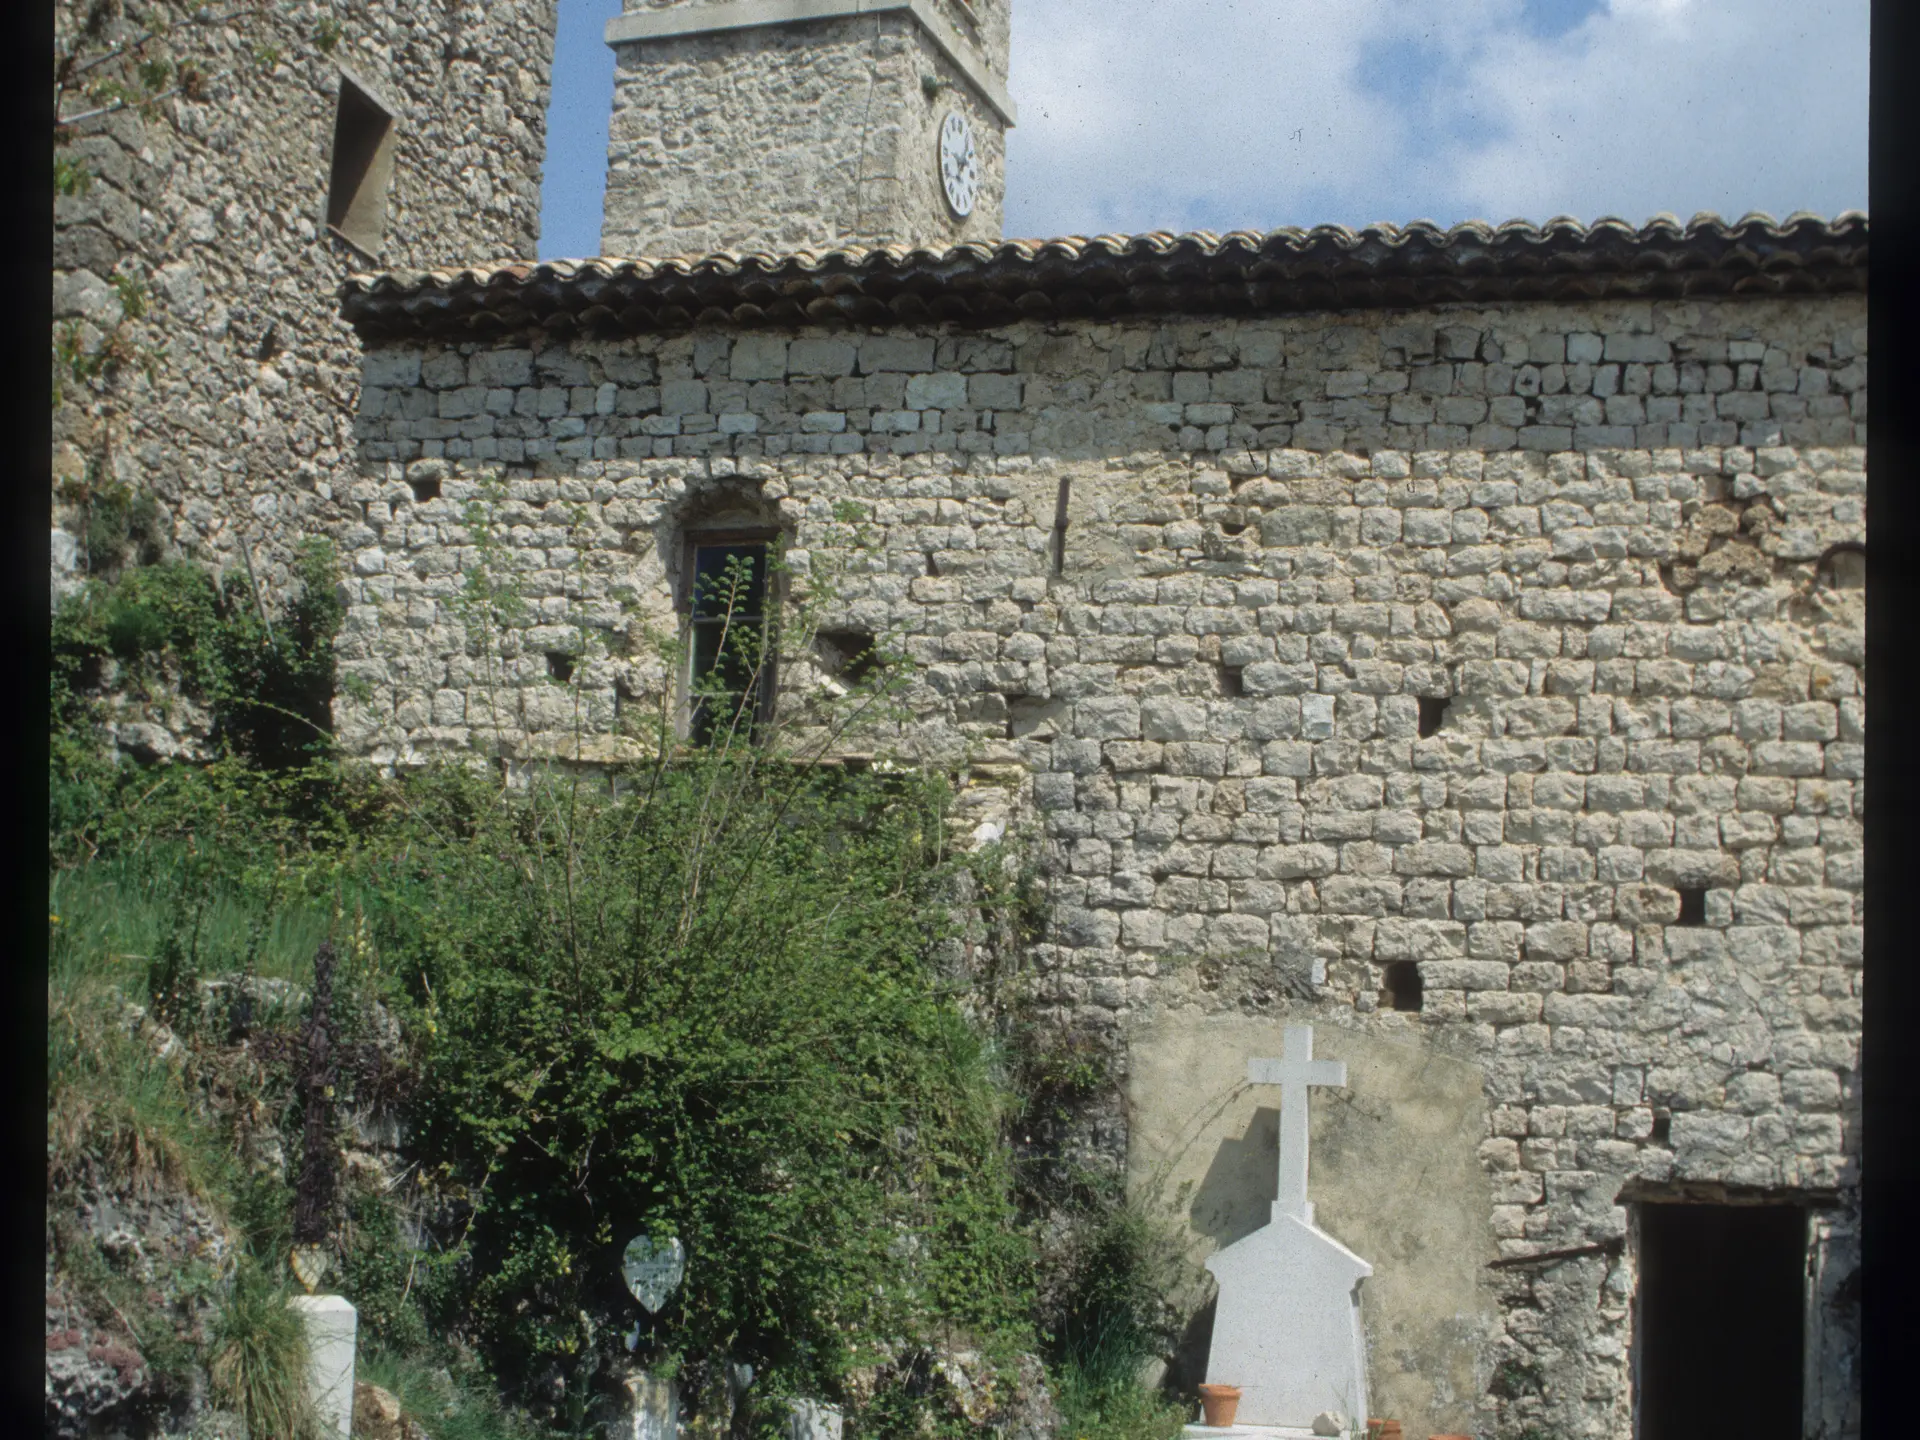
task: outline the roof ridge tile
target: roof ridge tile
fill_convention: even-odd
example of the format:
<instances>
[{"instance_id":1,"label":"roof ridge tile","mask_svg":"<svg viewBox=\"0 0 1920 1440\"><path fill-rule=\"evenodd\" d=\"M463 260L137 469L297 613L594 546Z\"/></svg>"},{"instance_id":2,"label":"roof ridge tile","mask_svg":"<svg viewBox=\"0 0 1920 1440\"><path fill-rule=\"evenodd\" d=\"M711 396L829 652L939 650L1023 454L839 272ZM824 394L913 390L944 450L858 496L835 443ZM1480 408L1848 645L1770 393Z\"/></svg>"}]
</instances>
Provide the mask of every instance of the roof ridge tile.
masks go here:
<instances>
[{"instance_id":1,"label":"roof ridge tile","mask_svg":"<svg viewBox=\"0 0 1920 1440\"><path fill-rule=\"evenodd\" d=\"M1254 302L1262 310L1358 308L1387 302L1379 283L1389 282L1393 304L1606 295L1744 293L1863 290L1866 282L1869 217L1854 209L1830 218L1799 210L1780 220L1755 210L1732 222L1706 211L1685 220L1663 211L1638 226L1610 214L1587 223L1562 214L1544 222L1465 220L1444 229L1432 221L1247 229L962 241L944 248L893 243L780 253L752 250L658 257L600 256L536 261L508 259L454 269L395 269L350 275L340 289L343 312L366 339L409 334L473 335L472 326L560 329L580 323L608 325L612 313L589 302L608 281L621 280L631 298L627 328L662 326L699 296L698 319L764 324L766 314L742 289L776 281L803 310L816 302L845 317L868 312L907 282L922 300L946 292L940 313L981 324L1081 308L1092 293L1106 315L1144 308L1209 314L1258 277ZM543 296L541 321L502 315L526 289Z\"/></svg>"}]
</instances>

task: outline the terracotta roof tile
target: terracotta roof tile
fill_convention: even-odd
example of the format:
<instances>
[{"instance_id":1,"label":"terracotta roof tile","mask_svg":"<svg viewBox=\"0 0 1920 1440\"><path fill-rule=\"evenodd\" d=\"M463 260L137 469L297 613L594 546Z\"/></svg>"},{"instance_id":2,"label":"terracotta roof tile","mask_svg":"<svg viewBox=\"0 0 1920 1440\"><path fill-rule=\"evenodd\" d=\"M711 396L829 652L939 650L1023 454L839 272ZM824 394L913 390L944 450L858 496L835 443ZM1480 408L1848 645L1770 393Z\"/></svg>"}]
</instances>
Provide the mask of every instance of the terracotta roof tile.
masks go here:
<instances>
[{"instance_id":1,"label":"terracotta roof tile","mask_svg":"<svg viewBox=\"0 0 1920 1440\"><path fill-rule=\"evenodd\" d=\"M1017 319L1152 313L1222 315L1534 300L1831 293L1866 290L1869 218L1849 211L1831 220L1801 212L1780 221L1759 213L1731 223L1706 213L1684 223L1663 214L1637 229L1618 219L1484 224L1290 228L1265 232L1112 235L962 244L943 250L891 246L782 254L730 253L660 259L600 258L352 276L341 288L342 312L366 341L406 338L481 339L526 333L613 335L682 330L692 327L949 321L983 326Z\"/></svg>"}]
</instances>

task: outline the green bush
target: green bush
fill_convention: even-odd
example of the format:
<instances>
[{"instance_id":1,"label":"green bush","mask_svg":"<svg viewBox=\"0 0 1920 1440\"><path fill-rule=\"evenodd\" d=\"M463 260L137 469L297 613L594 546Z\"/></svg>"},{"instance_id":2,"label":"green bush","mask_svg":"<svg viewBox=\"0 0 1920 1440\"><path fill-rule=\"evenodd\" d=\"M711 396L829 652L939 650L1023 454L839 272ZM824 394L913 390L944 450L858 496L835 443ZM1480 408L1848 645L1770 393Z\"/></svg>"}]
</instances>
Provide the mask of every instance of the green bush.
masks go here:
<instances>
[{"instance_id":1,"label":"green bush","mask_svg":"<svg viewBox=\"0 0 1920 1440\"><path fill-rule=\"evenodd\" d=\"M361 1340L392 1355L412 1355L430 1351L432 1336L419 1307L412 1302L420 1257L411 1250L402 1231L398 1211L388 1195L374 1186L352 1186L345 1198L339 1288L356 1305Z\"/></svg>"},{"instance_id":2,"label":"green bush","mask_svg":"<svg viewBox=\"0 0 1920 1440\"><path fill-rule=\"evenodd\" d=\"M168 816L167 798L154 805L152 790L205 791L197 798L318 822L325 820L337 774L330 759L335 639L343 616L330 546L311 540L295 553L295 588L276 619L269 621L248 584L222 584L196 563L178 562L134 567L110 580L92 579L55 609L50 688L52 838L56 860L91 854L125 836L148 836ZM183 766L155 776L137 766L115 763L104 727L100 693L111 677L114 686L161 699L172 689L205 707L212 719L213 782Z\"/></svg>"},{"instance_id":3,"label":"green bush","mask_svg":"<svg viewBox=\"0 0 1920 1440\"><path fill-rule=\"evenodd\" d=\"M1063 1419L1062 1440L1172 1440L1186 1419L1187 1406L1143 1383L1145 1366L1171 1349L1171 1318L1164 1296L1172 1291L1178 1259L1173 1241L1146 1214L1117 1194L1105 1192L1086 1202L1061 1265L1060 1285L1047 1298L1046 1346L1058 1383L1058 1399Z\"/></svg>"},{"instance_id":4,"label":"green bush","mask_svg":"<svg viewBox=\"0 0 1920 1440\"><path fill-rule=\"evenodd\" d=\"M781 761L778 735L687 753L659 733L655 768L621 776L613 792L552 766L521 793L459 765L386 781L327 752L337 606L328 556L304 551L298 594L269 624L252 593L185 566L153 566L89 585L56 620L53 906L66 936L55 958L64 994L137 998L174 1022L188 1055L178 1073L150 1071L73 1007L55 1061L71 1154L104 1141L173 1183L197 1166L245 1252L215 1344L220 1384L263 1433L293 1433L271 1377L293 1362L276 1326L293 1196L284 1176L239 1174L246 1125L297 1135L286 1018L243 1054L217 1017L194 1015L199 977L240 971L306 981L320 939L340 949L340 1101L392 1081L352 1069L376 997L403 1020L412 1082L406 1201L432 1237L422 1252L404 1240L395 1195L348 1183L334 1217L338 1284L361 1309L371 1364L438 1435L494 1440L523 1433L494 1398L513 1394L542 1413L543 1433L579 1432L618 1368L637 1361L680 1375L691 1408L712 1419L726 1361L753 1365L752 1427L778 1427L789 1394L848 1401L854 1435L944 1432L959 1423L896 1365L863 1405L855 1371L936 1347L977 1349L995 1363L1036 1345L1035 1246L1006 1135L1018 1121L1049 1131L1104 1081L1103 1057L1082 1045L1006 1052L929 959L956 936L956 899L988 910L989 1010L1021 986L1011 963L1038 915L1038 878L1003 855L948 854L942 782L916 773L848 770ZM1142 1251L1124 1227L1088 1242L1047 1323L1069 1413L1093 1434L1153 1440L1167 1411L1135 1378L1152 1319L1138 1285ZM213 716L212 763L147 767L108 759L97 695L144 685L189 693ZM679 1236L690 1252L686 1281L658 1318L642 1313L619 1278L623 1247L640 1233ZM853 695L856 708L885 702L878 683Z\"/></svg>"},{"instance_id":5,"label":"green bush","mask_svg":"<svg viewBox=\"0 0 1920 1440\"><path fill-rule=\"evenodd\" d=\"M1017 1342L1029 1312L1028 1243L1014 1219L1011 1172L1000 1140L1007 1099L993 1050L937 986L925 956L948 926L939 788L924 779L783 766L725 754L696 757L635 778L618 803L570 782L511 806L476 781L450 772L418 788L413 839L379 937L388 968L416 979L417 1024L426 1034L416 1147L424 1168L466 1212L461 1255L470 1280L457 1297L502 1375L525 1380L557 1371L577 1398L595 1370L622 1358L620 1334L634 1324L655 1359L701 1366L727 1356L756 1366L756 1392L837 1393L863 1342L954 1330ZM690 1251L686 1283L654 1322L624 1293L621 1250L637 1233L677 1234Z\"/></svg>"}]
</instances>

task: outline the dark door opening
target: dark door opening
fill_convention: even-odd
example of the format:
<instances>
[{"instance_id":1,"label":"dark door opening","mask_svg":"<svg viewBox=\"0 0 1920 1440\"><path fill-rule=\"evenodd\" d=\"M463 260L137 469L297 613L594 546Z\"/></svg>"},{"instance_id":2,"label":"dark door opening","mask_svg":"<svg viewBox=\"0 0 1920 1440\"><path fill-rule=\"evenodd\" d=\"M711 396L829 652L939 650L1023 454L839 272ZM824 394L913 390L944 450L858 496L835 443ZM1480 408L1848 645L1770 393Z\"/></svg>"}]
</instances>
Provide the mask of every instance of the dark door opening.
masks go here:
<instances>
[{"instance_id":1,"label":"dark door opening","mask_svg":"<svg viewBox=\"0 0 1920 1440\"><path fill-rule=\"evenodd\" d=\"M1636 1430L1637 1440L1694 1440L1706 1433L1737 1434L1744 1440L1799 1440L1802 1434L1805 1214L1799 1207L1768 1205L1643 1204L1639 1209Z\"/></svg>"}]
</instances>

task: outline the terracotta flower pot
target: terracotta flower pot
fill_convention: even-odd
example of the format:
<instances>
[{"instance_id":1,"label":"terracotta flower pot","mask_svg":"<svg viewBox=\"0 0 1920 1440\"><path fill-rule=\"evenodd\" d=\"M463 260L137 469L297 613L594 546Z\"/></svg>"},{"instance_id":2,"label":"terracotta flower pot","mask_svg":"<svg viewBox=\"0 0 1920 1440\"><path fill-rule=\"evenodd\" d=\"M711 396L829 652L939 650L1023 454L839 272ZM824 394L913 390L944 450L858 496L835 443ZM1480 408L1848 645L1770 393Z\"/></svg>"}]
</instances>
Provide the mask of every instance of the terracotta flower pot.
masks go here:
<instances>
[{"instance_id":1,"label":"terracotta flower pot","mask_svg":"<svg viewBox=\"0 0 1920 1440\"><path fill-rule=\"evenodd\" d=\"M1215 1384L1203 1384L1198 1387L1203 1409L1203 1423L1209 1428L1225 1428L1233 1425L1241 1392L1238 1387Z\"/></svg>"},{"instance_id":2,"label":"terracotta flower pot","mask_svg":"<svg viewBox=\"0 0 1920 1440\"><path fill-rule=\"evenodd\" d=\"M1367 1427L1369 1440L1403 1440L1401 1423L1394 1419L1376 1418L1370 1417L1367 1422Z\"/></svg>"}]
</instances>

